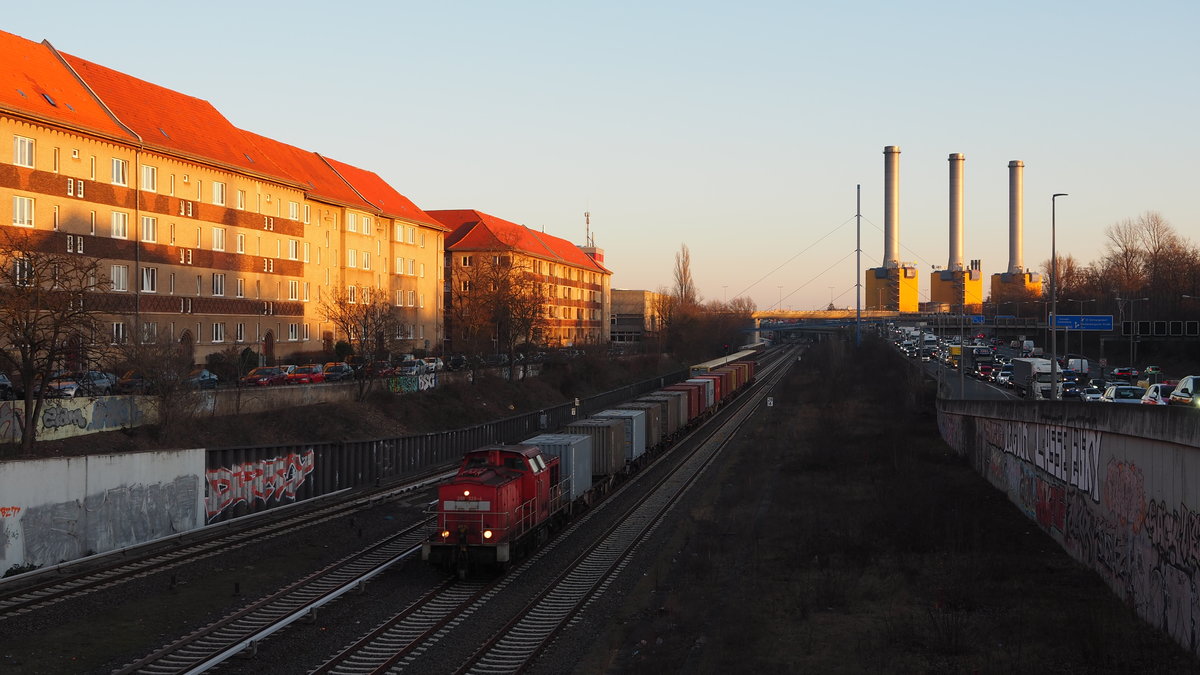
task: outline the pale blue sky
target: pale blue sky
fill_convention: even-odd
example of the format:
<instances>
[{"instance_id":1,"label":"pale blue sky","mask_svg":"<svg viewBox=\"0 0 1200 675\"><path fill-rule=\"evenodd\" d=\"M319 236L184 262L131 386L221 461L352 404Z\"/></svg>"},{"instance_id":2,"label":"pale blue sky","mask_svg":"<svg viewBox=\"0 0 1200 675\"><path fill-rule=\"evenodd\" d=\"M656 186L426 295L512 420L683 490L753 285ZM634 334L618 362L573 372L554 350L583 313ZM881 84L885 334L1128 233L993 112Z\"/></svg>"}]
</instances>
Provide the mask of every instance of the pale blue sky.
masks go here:
<instances>
[{"instance_id":1,"label":"pale blue sky","mask_svg":"<svg viewBox=\"0 0 1200 675\"><path fill-rule=\"evenodd\" d=\"M862 184L864 267L876 266L883 253L883 146L901 146L900 238L902 258L920 265L922 299L927 299L929 267L948 263L948 154L965 153L965 258L982 258L985 275L1007 270L1007 162L1018 158L1025 163L1025 264L1033 268L1050 256L1050 194L1071 193L1058 201L1058 249L1089 263L1100 255L1104 226L1156 210L1192 241L1200 241L1200 201L1194 196L1200 147L1199 4L1193 0L1038 2L524 2L109 2L58 1L6 5L1 29L214 103L235 125L375 171L424 209L473 208L581 243L585 210L619 289L669 286L674 253L686 242L700 290L707 299L747 294L763 309L778 303L796 309L854 305L855 184Z\"/></svg>"}]
</instances>

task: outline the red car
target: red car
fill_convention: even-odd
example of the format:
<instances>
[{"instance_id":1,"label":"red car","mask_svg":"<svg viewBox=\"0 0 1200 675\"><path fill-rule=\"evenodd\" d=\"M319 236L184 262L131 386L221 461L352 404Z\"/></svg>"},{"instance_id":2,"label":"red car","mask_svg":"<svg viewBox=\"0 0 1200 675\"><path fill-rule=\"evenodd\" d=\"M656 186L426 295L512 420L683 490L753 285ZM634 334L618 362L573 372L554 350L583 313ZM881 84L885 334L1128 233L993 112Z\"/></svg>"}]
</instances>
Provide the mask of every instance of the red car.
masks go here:
<instances>
[{"instance_id":1,"label":"red car","mask_svg":"<svg viewBox=\"0 0 1200 675\"><path fill-rule=\"evenodd\" d=\"M286 377L287 384L304 384L323 383L325 380L324 369L322 365L318 364L307 364L295 367Z\"/></svg>"},{"instance_id":2,"label":"red car","mask_svg":"<svg viewBox=\"0 0 1200 675\"><path fill-rule=\"evenodd\" d=\"M241 384L247 386L265 386L285 384L287 381L285 373L278 367L264 366L255 368L240 379Z\"/></svg>"}]
</instances>

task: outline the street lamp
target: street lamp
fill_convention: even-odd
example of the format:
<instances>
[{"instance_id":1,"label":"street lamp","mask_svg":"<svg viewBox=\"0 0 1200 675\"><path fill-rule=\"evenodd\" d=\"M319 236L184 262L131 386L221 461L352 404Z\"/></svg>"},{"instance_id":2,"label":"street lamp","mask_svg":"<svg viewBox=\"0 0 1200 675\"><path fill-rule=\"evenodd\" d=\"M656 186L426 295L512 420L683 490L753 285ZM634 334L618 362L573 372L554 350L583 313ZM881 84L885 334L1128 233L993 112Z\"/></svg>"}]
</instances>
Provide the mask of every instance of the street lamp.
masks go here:
<instances>
[{"instance_id":1,"label":"street lamp","mask_svg":"<svg viewBox=\"0 0 1200 675\"><path fill-rule=\"evenodd\" d=\"M1060 400L1061 396L1058 386L1057 337L1057 326L1052 324L1057 322L1057 276L1056 235L1056 201L1057 197L1069 196L1065 193L1054 193L1052 197L1052 223L1051 292L1051 354L1052 358L1051 377L1051 400Z\"/></svg>"}]
</instances>

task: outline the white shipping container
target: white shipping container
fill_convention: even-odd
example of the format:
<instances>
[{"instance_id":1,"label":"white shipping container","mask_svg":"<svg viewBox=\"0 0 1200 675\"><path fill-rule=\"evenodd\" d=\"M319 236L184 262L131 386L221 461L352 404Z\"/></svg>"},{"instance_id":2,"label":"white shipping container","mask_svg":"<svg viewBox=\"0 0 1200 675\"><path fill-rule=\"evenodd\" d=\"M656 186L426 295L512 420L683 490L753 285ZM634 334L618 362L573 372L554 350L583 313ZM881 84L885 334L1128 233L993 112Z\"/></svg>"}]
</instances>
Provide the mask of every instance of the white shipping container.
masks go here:
<instances>
[{"instance_id":1,"label":"white shipping container","mask_svg":"<svg viewBox=\"0 0 1200 675\"><path fill-rule=\"evenodd\" d=\"M690 379L685 381L688 383L699 383L704 385L704 391L706 392L706 396L704 404L704 409L712 408L715 403L715 383L710 379L695 378L697 379Z\"/></svg>"},{"instance_id":2,"label":"white shipping container","mask_svg":"<svg viewBox=\"0 0 1200 675\"><path fill-rule=\"evenodd\" d=\"M615 419L624 422L626 426L625 433L625 460L630 461L636 459L645 453L646 447L646 415L645 411L611 409L599 412L591 417L601 419Z\"/></svg>"},{"instance_id":3,"label":"white shipping container","mask_svg":"<svg viewBox=\"0 0 1200 675\"><path fill-rule=\"evenodd\" d=\"M567 434L542 434L523 441L523 444L538 446L544 454L559 457L562 478L569 481L569 495L571 500L575 500L587 492L592 487L592 439L591 435Z\"/></svg>"}]
</instances>

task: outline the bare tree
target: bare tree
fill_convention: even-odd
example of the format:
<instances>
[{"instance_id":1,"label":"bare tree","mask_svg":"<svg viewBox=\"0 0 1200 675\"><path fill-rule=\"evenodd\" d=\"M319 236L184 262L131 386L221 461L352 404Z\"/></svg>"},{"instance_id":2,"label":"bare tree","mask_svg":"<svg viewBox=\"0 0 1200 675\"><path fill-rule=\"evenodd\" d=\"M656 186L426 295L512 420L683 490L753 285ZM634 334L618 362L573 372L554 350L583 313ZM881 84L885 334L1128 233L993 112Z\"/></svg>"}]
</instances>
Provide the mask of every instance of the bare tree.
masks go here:
<instances>
[{"instance_id":1,"label":"bare tree","mask_svg":"<svg viewBox=\"0 0 1200 675\"><path fill-rule=\"evenodd\" d=\"M675 254L674 285L673 293L682 307L691 308L699 305L701 299L695 285L691 270L691 263L690 252L686 244L682 244L680 251Z\"/></svg>"},{"instance_id":2,"label":"bare tree","mask_svg":"<svg viewBox=\"0 0 1200 675\"><path fill-rule=\"evenodd\" d=\"M369 391L372 378L366 376L365 365L379 359L387 351L387 346L398 334L400 326L395 308L387 302L386 291L369 287L360 287L352 291L348 288L344 290L332 291L321 301L320 310L325 318L346 336L347 342L353 346L357 355L364 361L364 367L358 370L358 397L361 401Z\"/></svg>"},{"instance_id":3,"label":"bare tree","mask_svg":"<svg viewBox=\"0 0 1200 675\"><path fill-rule=\"evenodd\" d=\"M1111 279L1120 294L1127 296L1136 294L1144 285L1143 266L1144 258L1139 229L1134 221L1127 219L1118 223L1108 226L1105 230L1106 243L1102 263L1107 277Z\"/></svg>"},{"instance_id":4,"label":"bare tree","mask_svg":"<svg viewBox=\"0 0 1200 675\"><path fill-rule=\"evenodd\" d=\"M200 400L198 393L189 387L185 380L192 368L191 354L178 342L162 335L155 340L127 342L118 346L118 351L126 365L140 373L144 393L154 397L158 415L158 439L165 441L173 439L183 428L182 422L195 418Z\"/></svg>"},{"instance_id":5,"label":"bare tree","mask_svg":"<svg viewBox=\"0 0 1200 675\"><path fill-rule=\"evenodd\" d=\"M547 325L546 308L548 296L545 286L527 265L513 265L509 271L508 294L504 301L507 317L507 333L510 361L515 355L515 347L520 344L538 345L542 343Z\"/></svg>"},{"instance_id":6,"label":"bare tree","mask_svg":"<svg viewBox=\"0 0 1200 675\"><path fill-rule=\"evenodd\" d=\"M16 372L24 388L24 413L17 418L22 433L21 449L25 454L31 451L37 435L37 421L41 416L46 389L35 384L48 382L54 370L65 365L77 366L85 361L85 350L97 348L95 341L102 338L106 345L114 331L102 330L102 315L97 300L111 287L108 278L102 274L100 260L74 253L62 253L60 236L39 232L12 231L5 227L0 240L0 358ZM122 325L115 339L124 338L124 329Z\"/></svg>"}]
</instances>

